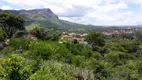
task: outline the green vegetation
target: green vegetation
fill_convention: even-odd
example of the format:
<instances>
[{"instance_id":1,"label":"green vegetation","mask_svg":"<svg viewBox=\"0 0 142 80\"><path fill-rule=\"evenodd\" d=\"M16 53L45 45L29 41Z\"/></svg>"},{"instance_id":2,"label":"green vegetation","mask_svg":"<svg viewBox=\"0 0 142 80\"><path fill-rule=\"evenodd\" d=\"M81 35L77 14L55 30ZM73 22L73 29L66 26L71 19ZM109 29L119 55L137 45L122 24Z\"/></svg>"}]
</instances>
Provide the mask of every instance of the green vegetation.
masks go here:
<instances>
[{"instance_id":1,"label":"green vegetation","mask_svg":"<svg viewBox=\"0 0 142 80\"><path fill-rule=\"evenodd\" d=\"M5 37L6 39L6 34L4 30L1 28L0 29L0 41L4 41Z\"/></svg>"},{"instance_id":2,"label":"green vegetation","mask_svg":"<svg viewBox=\"0 0 142 80\"><path fill-rule=\"evenodd\" d=\"M12 37L9 41L5 39L7 36L5 30L1 29L0 30L0 40L3 41L5 40L6 43L3 49L0 50L0 79L3 80L142 80L142 42L140 38L140 32L135 39L132 39L128 37L125 40L122 36L118 38L115 36L116 37L110 36L104 36L103 34L96 32L92 32L87 35L85 40L89 43L87 44L80 43L75 40L72 42L67 42L59 43L60 38L61 34L60 32L54 30L50 30L43 28L35 28L29 31L22 31L18 33L17 34L17 35ZM38 39L36 40L35 40L28 37L35 37ZM11 27L11 25L8 26ZM25 32L26 34L23 33Z\"/></svg>"},{"instance_id":3,"label":"green vegetation","mask_svg":"<svg viewBox=\"0 0 142 80\"><path fill-rule=\"evenodd\" d=\"M104 39L104 35L100 33L92 32L86 36L86 40L92 47L95 46L103 46L105 42Z\"/></svg>"},{"instance_id":4,"label":"green vegetation","mask_svg":"<svg viewBox=\"0 0 142 80\"><path fill-rule=\"evenodd\" d=\"M6 32L8 38L11 38L13 35L17 30L21 30L24 29L24 20L21 16L17 16L13 14L8 12L9 11L3 11L5 12L1 12L0 15L0 25L2 29Z\"/></svg>"},{"instance_id":5,"label":"green vegetation","mask_svg":"<svg viewBox=\"0 0 142 80\"><path fill-rule=\"evenodd\" d=\"M37 23L33 23L27 26L25 26L26 30L30 31L31 30L35 28L39 28L40 26L41 25Z\"/></svg>"},{"instance_id":6,"label":"green vegetation","mask_svg":"<svg viewBox=\"0 0 142 80\"><path fill-rule=\"evenodd\" d=\"M45 40L58 41L60 39L61 33L57 31L52 30L48 30L44 28L37 28L39 27L35 28L29 32L31 33L29 34L35 35L38 39Z\"/></svg>"}]
</instances>

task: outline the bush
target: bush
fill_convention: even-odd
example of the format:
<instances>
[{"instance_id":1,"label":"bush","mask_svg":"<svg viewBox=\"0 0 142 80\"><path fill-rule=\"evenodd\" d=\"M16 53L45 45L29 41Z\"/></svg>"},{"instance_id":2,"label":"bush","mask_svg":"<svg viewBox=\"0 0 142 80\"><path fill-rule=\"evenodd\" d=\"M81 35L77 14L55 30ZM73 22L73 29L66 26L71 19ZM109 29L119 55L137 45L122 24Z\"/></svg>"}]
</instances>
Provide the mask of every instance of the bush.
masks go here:
<instances>
[{"instance_id":1,"label":"bush","mask_svg":"<svg viewBox=\"0 0 142 80\"><path fill-rule=\"evenodd\" d=\"M0 29L0 41L4 41L5 37L6 39L6 34L4 30L1 28Z\"/></svg>"},{"instance_id":2,"label":"bush","mask_svg":"<svg viewBox=\"0 0 142 80\"><path fill-rule=\"evenodd\" d=\"M2 67L4 70L4 71L3 75L2 80L27 80L31 73L31 67L28 65L24 66L25 62L24 64L25 59L23 57L13 54L15 55L13 55L8 59L7 59L2 63Z\"/></svg>"},{"instance_id":3,"label":"bush","mask_svg":"<svg viewBox=\"0 0 142 80\"><path fill-rule=\"evenodd\" d=\"M111 52L109 53L104 55L105 61L110 63L114 65L113 66L123 65L128 61L126 60L132 59L136 58L132 55L127 53L119 52Z\"/></svg>"},{"instance_id":4,"label":"bush","mask_svg":"<svg viewBox=\"0 0 142 80\"><path fill-rule=\"evenodd\" d=\"M86 45L81 44L77 44L67 43L65 44L68 50L74 55L79 55L89 57L92 55L92 51L90 47Z\"/></svg>"},{"instance_id":5,"label":"bush","mask_svg":"<svg viewBox=\"0 0 142 80\"><path fill-rule=\"evenodd\" d=\"M11 39L10 40L10 46L16 50L22 49L23 50L28 50L28 45L29 47L30 40L25 38L13 38Z\"/></svg>"},{"instance_id":6,"label":"bush","mask_svg":"<svg viewBox=\"0 0 142 80\"><path fill-rule=\"evenodd\" d=\"M30 80L78 80L76 79L75 79L74 75L73 71L74 73L74 69L71 69L73 68L69 65L66 65L59 63L51 61L49 62L43 63L46 65L44 65L39 69L41 70L39 70L35 73L32 75L31 74Z\"/></svg>"},{"instance_id":7,"label":"bush","mask_svg":"<svg viewBox=\"0 0 142 80\"><path fill-rule=\"evenodd\" d=\"M98 46L104 46L105 44L105 39L104 41L105 37L102 33L92 32L88 34L85 39L91 46L95 46L93 45Z\"/></svg>"},{"instance_id":8,"label":"bush","mask_svg":"<svg viewBox=\"0 0 142 80\"><path fill-rule=\"evenodd\" d=\"M30 33L34 35L39 39L44 40L57 41L58 41L61 35L61 33L57 31L51 30L47 30L43 28L34 28L33 31L32 29Z\"/></svg>"},{"instance_id":9,"label":"bush","mask_svg":"<svg viewBox=\"0 0 142 80\"><path fill-rule=\"evenodd\" d=\"M25 31L17 31L14 35L14 37L18 38L22 37L26 34L28 33Z\"/></svg>"},{"instance_id":10,"label":"bush","mask_svg":"<svg viewBox=\"0 0 142 80\"><path fill-rule=\"evenodd\" d=\"M55 44L42 41L32 41L29 46L30 52L31 50L31 55L34 56L35 56L35 58L39 56L40 57L43 59L49 59L49 58L52 54L56 53L57 46L56 48Z\"/></svg>"},{"instance_id":11,"label":"bush","mask_svg":"<svg viewBox=\"0 0 142 80\"><path fill-rule=\"evenodd\" d=\"M30 44L29 48L29 52L32 54L29 54L36 58L37 57L41 57L42 59L46 59L47 60L52 59L61 60L62 58L66 58L64 57L70 52L66 49L68 48L64 48L66 47L62 44L57 43L55 42L41 41L32 41Z\"/></svg>"}]
</instances>

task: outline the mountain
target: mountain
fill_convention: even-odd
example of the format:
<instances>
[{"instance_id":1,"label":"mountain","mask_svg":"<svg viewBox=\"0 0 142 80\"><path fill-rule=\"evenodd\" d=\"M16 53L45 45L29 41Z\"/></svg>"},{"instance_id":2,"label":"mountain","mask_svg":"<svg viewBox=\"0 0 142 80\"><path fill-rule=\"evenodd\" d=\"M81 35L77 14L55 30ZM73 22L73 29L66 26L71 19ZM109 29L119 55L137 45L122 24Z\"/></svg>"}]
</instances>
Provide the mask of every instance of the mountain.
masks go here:
<instances>
[{"instance_id":1,"label":"mountain","mask_svg":"<svg viewBox=\"0 0 142 80\"><path fill-rule=\"evenodd\" d=\"M69 30L67 31L78 31L82 32L87 30L85 29L90 29L92 26L91 27L87 25L85 25L69 22L64 20L60 20L57 15L52 12L53 11L48 8L44 8L46 9L41 9L25 10L8 10L8 11L17 15L23 16L26 21L25 24L26 29L31 29L35 27L42 27L51 28L59 30L65 31ZM0 10L1 13L3 10Z\"/></svg>"}]
</instances>

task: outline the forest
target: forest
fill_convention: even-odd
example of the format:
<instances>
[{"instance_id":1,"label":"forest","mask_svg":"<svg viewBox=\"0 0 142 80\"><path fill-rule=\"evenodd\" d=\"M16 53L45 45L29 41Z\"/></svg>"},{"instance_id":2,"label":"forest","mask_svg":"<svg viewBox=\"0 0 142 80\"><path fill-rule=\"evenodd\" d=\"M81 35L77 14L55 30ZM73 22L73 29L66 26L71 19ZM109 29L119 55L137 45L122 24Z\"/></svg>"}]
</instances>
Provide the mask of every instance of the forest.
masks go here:
<instances>
[{"instance_id":1,"label":"forest","mask_svg":"<svg viewBox=\"0 0 142 80\"><path fill-rule=\"evenodd\" d=\"M0 69L0 80L142 80L142 33L132 34L136 37L132 38L131 39L132 35L124 35L116 36L118 35L108 36L105 35L100 32L94 31L90 32L85 38L85 41L89 44L84 44L77 41L76 40L59 43L61 36L61 32L56 30L51 30L43 28L34 28L33 30L27 31L23 26L25 21L22 17L8 12L9 11L5 11L0 13Z\"/></svg>"}]
</instances>

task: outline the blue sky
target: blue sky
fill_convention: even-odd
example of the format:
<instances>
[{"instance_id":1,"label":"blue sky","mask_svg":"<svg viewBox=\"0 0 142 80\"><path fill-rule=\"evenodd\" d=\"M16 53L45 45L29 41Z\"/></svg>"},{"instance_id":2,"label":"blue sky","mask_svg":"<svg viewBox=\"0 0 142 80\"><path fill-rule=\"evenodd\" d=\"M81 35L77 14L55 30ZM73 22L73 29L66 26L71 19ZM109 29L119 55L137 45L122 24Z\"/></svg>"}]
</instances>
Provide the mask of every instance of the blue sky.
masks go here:
<instances>
[{"instance_id":1,"label":"blue sky","mask_svg":"<svg viewBox=\"0 0 142 80\"><path fill-rule=\"evenodd\" d=\"M142 0L23 0L0 0L0 8L6 10L10 9L14 9L18 10L23 9L29 10L30 9L50 8L55 14L59 16L60 19L68 20L69 21L84 24L102 25L137 25L142 24Z\"/></svg>"}]
</instances>

